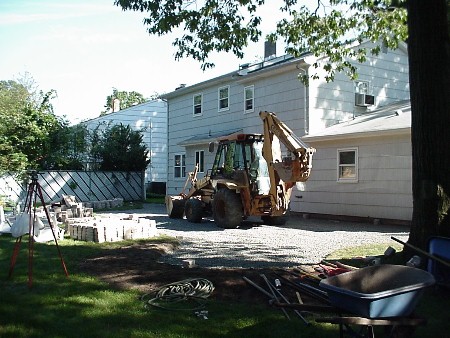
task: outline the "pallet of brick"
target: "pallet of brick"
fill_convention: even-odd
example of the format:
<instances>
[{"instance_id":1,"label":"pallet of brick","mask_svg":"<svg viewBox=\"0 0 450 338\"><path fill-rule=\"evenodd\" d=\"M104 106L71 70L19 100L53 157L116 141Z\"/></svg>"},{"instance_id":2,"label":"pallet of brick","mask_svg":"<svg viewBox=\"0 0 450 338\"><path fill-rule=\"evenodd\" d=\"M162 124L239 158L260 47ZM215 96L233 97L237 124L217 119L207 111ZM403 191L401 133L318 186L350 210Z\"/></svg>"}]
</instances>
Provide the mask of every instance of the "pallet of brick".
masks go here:
<instances>
[{"instance_id":1,"label":"pallet of brick","mask_svg":"<svg viewBox=\"0 0 450 338\"><path fill-rule=\"evenodd\" d=\"M156 234L156 223L154 220L142 219L142 217L139 221L141 225L142 231L142 238L147 238L154 237Z\"/></svg>"},{"instance_id":2,"label":"pallet of brick","mask_svg":"<svg viewBox=\"0 0 450 338\"><path fill-rule=\"evenodd\" d=\"M124 239L139 239L152 237L156 235L156 221L141 218L137 218L132 213L125 218L120 219L112 217L96 219L91 218L87 220L81 219L76 223L71 220L66 222L69 234L71 238L85 241L104 242L111 242L120 241Z\"/></svg>"},{"instance_id":3,"label":"pallet of brick","mask_svg":"<svg viewBox=\"0 0 450 338\"><path fill-rule=\"evenodd\" d=\"M85 240L89 242L94 242L94 227L90 226L87 226L85 230Z\"/></svg>"},{"instance_id":4,"label":"pallet of brick","mask_svg":"<svg viewBox=\"0 0 450 338\"><path fill-rule=\"evenodd\" d=\"M87 241L86 237L86 233L88 226L82 225L80 226L81 232L81 238L79 238L83 241Z\"/></svg>"},{"instance_id":5,"label":"pallet of brick","mask_svg":"<svg viewBox=\"0 0 450 338\"><path fill-rule=\"evenodd\" d=\"M82 226L79 224L77 227L77 238L78 240L82 240Z\"/></svg>"},{"instance_id":6,"label":"pallet of brick","mask_svg":"<svg viewBox=\"0 0 450 338\"><path fill-rule=\"evenodd\" d=\"M93 215L93 208L84 208L83 211L83 217L92 217Z\"/></svg>"},{"instance_id":7,"label":"pallet of brick","mask_svg":"<svg viewBox=\"0 0 450 338\"><path fill-rule=\"evenodd\" d=\"M94 227L93 230L94 238L94 242L100 243L104 243L105 241L105 234L104 227L98 228L100 227Z\"/></svg>"},{"instance_id":8,"label":"pallet of brick","mask_svg":"<svg viewBox=\"0 0 450 338\"><path fill-rule=\"evenodd\" d=\"M123 235L121 236L119 236L118 230L117 226L113 225L107 225L109 226L104 226L105 236L105 240L108 242L114 242L123 239Z\"/></svg>"},{"instance_id":9,"label":"pallet of brick","mask_svg":"<svg viewBox=\"0 0 450 338\"><path fill-rule=\"evenodd\" d=\"M69 224L68 226L69 236L73 239L78 239L76 238L77 234L77 226L79 225L75 224Z\"/></svg>"},{"instance_id":10,"label":"pallet of brick","mask_svg":"<svg viewBox=\"0 0 450 338\"><path fill-rule=\"evenodd\" d=\"M91 223L96 219L92 217L83 217L81 218L70 218L66 219L65 223L66 225L71 224L80 224L84 223L87 224Z\"/></svg>"},{"instance_id":11,"label":"pallet of brick","mask_svg":"<svg viewBox=\"0 0 450 338\"><path fill-rule=\"evenodd\" d=\"M77 239L77 232L78 224L71 224L69 230L70 238Z\"/></svg>"},{"instance_id":12,"label":"pallet of brick","mask_svg":"<svg viewBox=\"0 0 450 338\"><path fill-rule=\"evenodd\" d=\"M116 199L112 199L114 200L109 201L109 205L111 208L115 208L121 206L123 204L123 200Z\"/></svg>"},{"instance_id":13,"label":"pallet of brick","mask_svg":"<svg viewBox=\"0 0 450 338\"><path fill-rule=\"evenodd\" d=\"M78 239L83 241L84 240L83 238L84 236L83 231L83 227L84 229L83 225L79 224L77 228L78 228Z\"/></svg>"},{"instance_id":14,"label":"pallet of brick","mask_svg":"<svg viewBox=\"0 0 450 338\"><path fill-rule=\"evenodd\" d=\"M73 225L72 223L68 223L67 226L67 231L71 239L72 237L73 239Z\"/></svg>"},{"instance_id":15,"label":"pallet of brick","mask_svg":"<svg viewBox=\"0 0 450 338\"><path fill-rule=\"evenodd\" d=\"M124 239L127 240L136 239L137 227L131 224L127 224L123 226L124 232Z\"/></svg>"},{"instance_id":16,"label":"pallet of brick","mask_svg":"<svg viewBox=\"0 0 450 338\"><path fill-rule=\"evenodd\" d=\"M74 225L73 238L77 240L79 240L80 239L79 234L79 225L78 223L75 227Z\"/></svg>"},{"instance_id":17,"label":"pallet of brick","mask_svg":"<svg viewBox=\"0 0 450 338\"><path fill-rule=\"evenodd\" d=\"M157 234L156 221L154 220L147 220L149 224L148 225L147 230L148 228L147 238L151 237L155 237Z\"/></svg>"}]
</instances>

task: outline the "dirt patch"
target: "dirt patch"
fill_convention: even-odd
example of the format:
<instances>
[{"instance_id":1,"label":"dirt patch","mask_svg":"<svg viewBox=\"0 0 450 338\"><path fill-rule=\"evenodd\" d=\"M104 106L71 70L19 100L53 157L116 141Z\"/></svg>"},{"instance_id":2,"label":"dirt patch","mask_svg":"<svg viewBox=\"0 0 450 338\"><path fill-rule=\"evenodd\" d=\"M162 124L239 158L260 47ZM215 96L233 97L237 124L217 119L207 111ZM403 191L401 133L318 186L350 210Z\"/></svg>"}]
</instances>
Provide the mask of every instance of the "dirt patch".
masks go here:
<instances>
[{"instance_id":1,"label":"dirt patch","mask_svg":"<svg viewBox=\"0 0 450 338\"><path fill-rule=\"evenodd\" d=\"M211 296L212 299L232 301L249 302L261 301L267 303L268 297L264 295L246 282L242 277L245 276L263 286L264 282L259 274L264 274L273 281L276 272L288 278L289 270L271 269L212 268L202 268L198 267L188 268L158 262L158 257L177 249L171 244L152 244L146 243L104 250L101 255L87 259L81 263L81 270L86 273L97 277L115 287L121 289L135 289L143 294L152 292L167 284L190 278L205 278L212 282L215 289Z\"/></svg>"}]
</instances>

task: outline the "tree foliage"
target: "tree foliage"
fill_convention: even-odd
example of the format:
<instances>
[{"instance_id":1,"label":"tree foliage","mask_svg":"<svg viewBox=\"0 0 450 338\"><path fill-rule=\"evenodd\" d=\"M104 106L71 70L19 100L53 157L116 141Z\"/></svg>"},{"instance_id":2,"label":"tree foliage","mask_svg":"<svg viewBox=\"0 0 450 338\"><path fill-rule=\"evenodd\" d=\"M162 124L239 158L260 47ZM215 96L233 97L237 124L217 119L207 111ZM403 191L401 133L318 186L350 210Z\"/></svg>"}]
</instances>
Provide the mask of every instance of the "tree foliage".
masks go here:
<instances>
[{"instance_id":1,"label":"tree foliage","mask_svg":"<svg viewBox=\"0 0 450 338\"><path fill-rule=\"evenodd\" d=\"M88 132L86 126L81 124L70 127L66 121L62 121L59 125L49 136L44 146L45 155L38 164L41 169L52 170L83 170L85 165L89 147Z\"/></svg>"},{"instance_id":2,"label":"tree foliage","mask_svg":"<svg viewBox=\"0 0 450 338\"><path fill-rule=\"evenodd\" d=\"M26 167L27 161L26 155L20 152L15 150L14 140L11 129L15 125L14 121L17 120L17 116L21 109L26 106L28 97L28 92L25 87L14 81L0 81L0 118L2 122L0 125L0 173L11 170L12 171L21 171Z\"/></svg>"},{"instance_id":3,"label":"tree foliage","mask_svg":"<svg viewBox=\"0 0 450 338\"><path fill-rule=\"evenodd\" d=\"M135 131L128 125L120 124L109 126L101 131L100 126L94 130L91 136L91 157L94 169L110 171L141 171L146 169L150 161L149 156L149 152L143 142L143 134L139 131Z\"/></svg>"},{"instance_id":4,"label":"tree foliage","mask_svg":"<svg viewBox=\"0 0 450 338\"><path fill-rule=\"evenodd\" d=\"M84 170L89 157L96 163L95 169L104 170L121 170L125 171L144 170L149 163L148 151L142 141L144 136L138 131L133 131L129 126L119 125L107 128L102 131L98 128L92 134L88 131L86 125L81 124L71 127L66 119L54 116L51 100L57 95L54 90L46 92L36 90L33 79L28 77L20 81L9 80L0 82L0 148L0 174L7 172L20 174L29 169L38 170ZM124 100L125 104L139 103L143 101L142 95L134 92L128 93L115 91L113 95L123 93L128 100Z\"/></svg>"},{"instance_id":5,"label":"tree foliage","mask_svg":"<svg viewBox=\"0 0 450 338\"><path fill-rule=\"evenodd\" d=\"M64 123L62 119L58 119L53 112L53 107L50 101L55 97L56 93L53 89L47 92L39 91L35 92L18 81L9 80L7 81L0 81L0 118L2 122L0 126L0 172L8 171L19 172L29 169L41 169L42 160L47 156L46 150L50 135Z\"/></svg>"},{"instance_id":6,"label":"tree foliage","mask_svg":"<svg viewBox=\"0 0 450 338\"><path fill-rule=\"evenodd\" d=\"M302 4L311 2L298 0L278 0L279 10L285 14L272 33L267 38L273 41L282 40L286 45L286 53L298 56L308 51L316 56L327 56L331 62L325 66L328 74L326 80L333 81L336 72L344 71L354 79L357 75L356 68L349 60L364 61L368 53L379 54L382 45L395 49L400 41L405 41L407 37L406 10L403 5L406 0L317 0L312 8ZM201 62L202 69L213 67L214 63L208 59L213 51L234 53L239 58L244 57L243 50L250 41L257 42L262 36L261 24L263 19L258 13L258 9L265 4L266 0L216 0L194 1L172 0L155 1L135 0L115 0L115 4L123 9L143 12L146 16L144 22L150 34L164 35L179 27L183 29L183 34L175 39L173 45L177 48L175 59L191 57ZM370 50L353 48L352 43L366 40L377 42L377 46ZM313 73L309 76L317 77L317 73ZM306 83L308 78L302 78ZM318 63L313 66L319 68Z\"/></svg>"},{"instance_id":7,"label":"tree foliage","mask_svg":"<svg viewBox=\"0 0 450 338\"><path fill-rule=\"evenodd\" d=\"M105 106L106 110L100 113L103 115L113 112L113 109L116 99L119 104L119 109L124 109L132 106L138 104L145 102L143 95L135 91L128 92L126 91L119 91L114 87L112 94L107 96Z\"/></svg>"}]
</instances>

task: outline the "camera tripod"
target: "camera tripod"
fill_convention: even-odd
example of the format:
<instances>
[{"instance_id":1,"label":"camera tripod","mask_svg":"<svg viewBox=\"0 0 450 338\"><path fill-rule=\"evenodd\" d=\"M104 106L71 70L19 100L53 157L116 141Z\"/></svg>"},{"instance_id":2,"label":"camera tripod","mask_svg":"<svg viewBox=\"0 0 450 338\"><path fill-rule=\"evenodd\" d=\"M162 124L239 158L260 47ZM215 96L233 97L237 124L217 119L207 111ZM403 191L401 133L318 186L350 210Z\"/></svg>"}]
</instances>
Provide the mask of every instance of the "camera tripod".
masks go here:
<instances>
[{"instance_id":1,"label":"camera tripod","mask_svg":"<svg viewBox=\"0 0 450 338\"><path fill-rule=\"evenodd\" d=\"M35 241L33 236L35 232L36 222L36 203L38 198L45 212L47 220L51 229L58 253L65 274L68 278L69 275L64 261L58 244L54 229L54 225L50 218L49 212L45 204L41 187L38 181L38 172L34 171L30 171L31 181L29 184L23 212L29 213L29 227L28 233L29 237L28 248L28 285L31 289L33 281L32 275L33 269L34 241ZM11 277L17 260L22 240L23 234L16 239L10 264L9 274L9 278Z\"/></svg>"}]
</instances>

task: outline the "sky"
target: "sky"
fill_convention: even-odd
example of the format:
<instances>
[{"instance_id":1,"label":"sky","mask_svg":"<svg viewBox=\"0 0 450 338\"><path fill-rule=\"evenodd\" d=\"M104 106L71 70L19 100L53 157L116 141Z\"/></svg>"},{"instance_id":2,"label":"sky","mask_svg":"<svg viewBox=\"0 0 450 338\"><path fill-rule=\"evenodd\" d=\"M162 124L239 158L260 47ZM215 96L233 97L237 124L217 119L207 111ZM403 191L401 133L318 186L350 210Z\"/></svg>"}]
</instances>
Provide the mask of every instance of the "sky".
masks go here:
<instances>
[{"instance_id":1,"label":"sky","mask_svg":"<svg viewBox=\"0 0 450 338\"><path fill-rule=\"evenodd\" d=\"M262 57L264 52L263 40L246 48L244 59L239 59L230 53L214 54L210 60L216 64L215 69L202 71L200 62L190 59L175 61L174 56L176 49L172 45L175 34L160 37L149 35L143 23L144 13L125 11L113 4L115 0L0 0L0 80L16 80L28 74L44 92L55 89L58 97L52 100L56 116L64 116L73 124L99 116L101 111L105 110L106 97L112 93L113 88L123 91L136 91L148 98L156 93L161 94L171 92L181 84L192 85L238 69L240 64L256 61ZM270 14L265 21L264 33L268 33L275 28L276 12L269 6L262 11ZM278 46L278 55L282 54Z\"/></svg>"}]
</instances>

